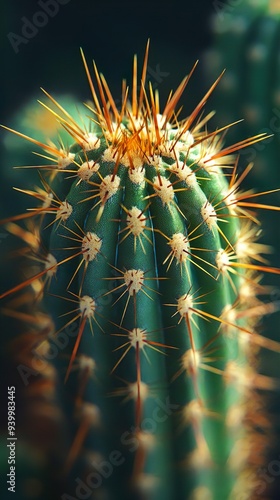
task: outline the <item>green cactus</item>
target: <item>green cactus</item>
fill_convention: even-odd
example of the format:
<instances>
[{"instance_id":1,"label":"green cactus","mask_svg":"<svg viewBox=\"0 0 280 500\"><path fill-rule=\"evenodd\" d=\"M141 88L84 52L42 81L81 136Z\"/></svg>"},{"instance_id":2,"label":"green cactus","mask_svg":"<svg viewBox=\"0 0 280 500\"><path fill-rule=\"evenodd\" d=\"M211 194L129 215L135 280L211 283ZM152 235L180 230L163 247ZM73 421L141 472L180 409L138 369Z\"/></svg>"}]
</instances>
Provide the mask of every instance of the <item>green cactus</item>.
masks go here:
<instances>
[{"instance_id":1,"label":"green cactus","mask_svg":"<svg viewBox=\"0 0 280 500\"><path fill-rule=\"evenodd\" d=\"M42 188L25 192L40 202L38 207L20 216L36 223L28 233L16 225L18 218L10 218L7 228L30 243L32 255L40 268L29 278L4 294L1 298L31 286L42 309L48 312L54 325L53 333L39 342L36 352L40 359L52 360L58 379L56 390L65 420L65 448L58 453L58 469L65 480L65 489L60 497L64 500L84 498L179 500L217 500L253 498L257 487L254 472L268 444L263 431L267 423L258 391L274 389L275 381L257 371L257 353L260 347L280 352L279 344L261 336L256 330L259 319L277 307L272 303L263 304L260 297L267 292L259 283L261 272L280 274L278 270L267 266L262 255L270 248L257 242L259 227L255 213L257 208L279 209L253 201L256 194L241 192L240 184L251 168L238 175L235 151L263 140L265 133L223 149L221 129L210 134L205 127L211 115L202 118L201 113L219 78L186 119L180 120L177 105L193 71L185 78L160 112L159 95L150 86L146 90L147 46L139 90L137 80L137 58L134 59L131 104L128 100L128 89L123 85L122 106L117 108L105 79L94 67L98 90L94 87L84 55L83 59L95 106L90 108L90 126L81 126L50 96L57 109L57 118L75 142L70 148L41 144L51 163L41 171Z\"/></svg>"},{"instance_id":2,"label":"green cactus","mask_svg":"<svg viewBox=\"0 0 280 500\"><path fill-rule=\"evenodd\" d=\"M255 166L255 178L264 186L268 181L266 173L268 168L278 171L279 143L279 119L280 88L278 64L279 30L280 9L278 0L242 0L236 4L230 1L219 8L212 20L213 38L212 48L207 49L204 59L205 74L206 80L212 80L213 76L226 68L226 74L221 83L219 97L213 99L213 107L217 111L216 124L233 122L238 118L243 118L244 122L231 134L237 142L241 136L254 134L258 132L265 132L271 136L267 142L242 152L246 161L253 161Z\"/></svg>"}]
</instances>

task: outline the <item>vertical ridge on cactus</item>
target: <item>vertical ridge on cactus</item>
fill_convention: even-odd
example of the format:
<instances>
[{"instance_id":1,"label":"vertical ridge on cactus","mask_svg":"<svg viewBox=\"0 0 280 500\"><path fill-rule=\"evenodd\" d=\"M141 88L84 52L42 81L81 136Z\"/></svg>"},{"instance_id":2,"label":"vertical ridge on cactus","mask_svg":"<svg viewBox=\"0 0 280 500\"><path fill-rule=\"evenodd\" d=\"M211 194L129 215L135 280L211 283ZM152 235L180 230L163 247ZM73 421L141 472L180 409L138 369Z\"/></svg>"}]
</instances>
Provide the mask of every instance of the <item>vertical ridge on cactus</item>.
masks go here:
<instances>
[{"instance_id":1,"label":"vertical ridge on cactus","mask_svg":"<svg viewBox=\"0 0 280 500\"><path fill-rule=\"evenodd\" d=\"M132 101L128 97L128 87L123 84L122 103L118 109L105 79L94 63L95 88L83 52L82 56L93 99L89 126L82 127L44 90L58 111L49 110L71 137L72 145L41 143L18 132L14 132L40 147L45 164L37 167L40 171L41 187L23 192L40 203L37 208L4 221L9 229L30 244L31 257L38 263L37 271L24 282L2 294L1 299L31 286L41 306L50 316L54 324L53 339L63 334L67 341L53 361L59 382L57 390L70 442L62 468L69 481L63 499L73 496L75 484L71 477L79 477L91 491L89 498L115 498L217 500L254 498L254 454L262 454L267 444L265 435L260 432L267 419L261 414L258 390L274 390L277 382L257 371L257 353L260 347L280 352L280 344L260 335L257 330L259 319L277 309L277 304L264 304L261 299L267 290L258 283L263 272L280 274L279 269L269 268L263 254L270 252L270 248L257 242L259 231L256 209L280 210L258 201L258 197L269 193L241 192L240 185L253 166L238 174L236 152L267 137L264 133L223 149L223 134L230 126L211 133L205 128L212 115L201 118L204 106L221 78L216 81L187 118L180 120L177 105L195 67L170 96L161 113L158 92L146 83L148 43L138 89L136 56L133 64ZM22 219L35 220L37 244L16 223ZM104 480L99 473L105 462L110 471Z\"/></svg>"}]
</instances>

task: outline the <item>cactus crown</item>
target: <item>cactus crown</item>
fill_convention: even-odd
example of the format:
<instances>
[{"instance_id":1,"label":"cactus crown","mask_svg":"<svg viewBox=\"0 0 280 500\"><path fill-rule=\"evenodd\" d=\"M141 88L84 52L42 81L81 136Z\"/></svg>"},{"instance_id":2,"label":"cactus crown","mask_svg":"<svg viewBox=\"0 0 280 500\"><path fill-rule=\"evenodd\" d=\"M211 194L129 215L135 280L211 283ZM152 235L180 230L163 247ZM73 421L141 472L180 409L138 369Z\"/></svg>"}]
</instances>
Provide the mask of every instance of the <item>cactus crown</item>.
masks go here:
<instances>
[{"instance_id":1,"label":"cactus crown","mask_svg":"<svg viewBox=\"0 0 280 500\"><path fill-rule=\"evenodd\" d=\"M264 437L256 431L263 425L259 415L260 402L255 390L273 388L274 382L266 376L257 374L255 354L260 346L279 351L278 344L262 337L255 330L259 318L274 308L273 304L263 305L259 296L266 291L259 285L259 272L280 272L264 265L261 254L270 250L256 242L259 230L255 214L256 208L278 208L256 203L252 192L245 193L240 190L240 184L251 168L250 164L239 177L234 152L265 138L264 133L226 148L222 147L224 128L213 133L207 132L206 125L211 116L201 117L204 105L220 79L218 79L186 119L180 121L177 105L195 67L168 99L164 109L160 113L159 96L150 86L146 90L147 45L139 91L137 81L137 58L134 59L131 104L128 100L128 88L123 84L122 105L118 109L104 77L94 68L99 96L92 82L86 60L82 55L93 98L91 127L84 129L48 94L58 112L51 111L74 140L73 146L45 144L24 136L44 149L51 163L40 168L49 178L41 176L43 188L25 192L41 202L38 208L18 218L35 218L36 234L30 237L32 252L41 263L40 269L30 278L1 297L36 283L45 296L43 307L48 309L54 323L53 339L64 333L68 339L66 347L53 361L61 384L57 387L71 442L66 467L68 473L74 469L87 487L94 489L89 479L92 463L97 472L112 449L118 450L125 462L101 487L110 498L117 498L117 491L122 491L122 498L184 499L237 498L240 492L248 499L252 493L254 478L250 476L256 455L264 446ZM113 395L122 397L126 404L116 404ZM74 327L75 335L69 338L69 327ZM16 231L12 224L18 217L9 220L11 231Z\"/></svg>"}]
</instances>

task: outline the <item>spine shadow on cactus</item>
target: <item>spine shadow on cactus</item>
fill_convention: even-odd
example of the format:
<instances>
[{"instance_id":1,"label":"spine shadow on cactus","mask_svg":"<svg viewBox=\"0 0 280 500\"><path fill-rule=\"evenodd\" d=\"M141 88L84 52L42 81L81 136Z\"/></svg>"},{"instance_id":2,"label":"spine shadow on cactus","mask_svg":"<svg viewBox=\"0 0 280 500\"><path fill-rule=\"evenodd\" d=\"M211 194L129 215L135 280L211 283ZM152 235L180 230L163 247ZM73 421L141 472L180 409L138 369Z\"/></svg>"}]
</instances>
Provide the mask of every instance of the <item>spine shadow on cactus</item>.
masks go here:
<instances>
[{"instance_id":1,"label":"spine shadow on cactus","mask_svg":"<svg viewBox=\"0 0 280 500\"><path fill-rule=\"evenodd\" d=\"M180 121L177 105L193 71L170 96L161 113L158 92L145 85L149 43L144 58L140 89L138 93L136 56L133 65L132 100L128 102L128 90L124 84L121 110L117 108L105 79L94 66L98 92L95 88L83 52L82 56L92 94L90 126L83 128L47 93L58 112L51 111L74 142L71 146L43 144L18 132L14 132L41 147L47 164L39 167L42 188L23 191L40 203L36 209L4 221L12 231L31 243L31 256L42 265L36 274L5 293L1 298L33 286L37 306L48 312L54 325L54 336L76 324L77 333L53 362L58 378L57 392L69 437L66 463L61 467L74 492L75 484L73 478L78 477L94 490L90 499L106 493L108 498L191 499L220 499L253 498L255 485L247 481L255 465L255 457L265 450L266 438L259 430L266 419L260 416L258 390L273 390L277 382L257 372L257 353L260 347L280 352L280 344L263 337L256 331L259 318L277 309L274 303L264 304L261 299L267 290L259 284L261 272L280 274L280 270L269 267L261 254L269 252L269 248L256 242L259 228L255 213L258 208L276 210L280 208L258 203L254 198L266 193L242 192L239 186L251 169L251 164L239 177L235 152L266 138L263 133L223 149L223 133L231 126L209 133L206 126L212 114L202 117L203 108L220 79L219 77L188 118ZM124 462L97 489L91 473L98 471L112 450L118 450ZM20 229L17 223L22 219L35 221L36 232Z\"/></svg>"}]
</instances>

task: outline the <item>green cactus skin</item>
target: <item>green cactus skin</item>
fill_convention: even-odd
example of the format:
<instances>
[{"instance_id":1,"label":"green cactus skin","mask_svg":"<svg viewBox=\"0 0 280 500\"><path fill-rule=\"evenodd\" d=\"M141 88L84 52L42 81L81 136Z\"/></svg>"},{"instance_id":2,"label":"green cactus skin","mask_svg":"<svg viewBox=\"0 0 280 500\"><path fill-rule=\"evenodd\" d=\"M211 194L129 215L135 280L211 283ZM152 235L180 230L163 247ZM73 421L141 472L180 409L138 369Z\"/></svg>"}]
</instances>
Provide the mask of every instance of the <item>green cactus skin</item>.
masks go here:
<instances>
[{"instance_id":1,"label":"green cactus skin","mask_svg":"<svg viewBox=\"0 0 280 500\"><path fill-rule=\"evenodd\" d=\"M118 111L105 80L94 66L99 98L92 82L87 64L83 59L93 98L91 127L82 128L57 102L58 118L75 143L69 148L45 144L40 145L50 158L49 172L43 169L42 190L25 192L42 203L38 208L19 217L35 220L35 235L16 228L17 218L10 218L8 228L26 240L29 233L32 255L42 263L39 272L1 297L32 286L43 310L49 312L55 330L37 347L42 358L50 359L51 339L66 343L51 362L57 374L56 392L65 418L66 449L59 453L65 486L61 499L80 498L77 492L83 482L87 498L171 500L217 500L254 498L256 457L261 457L268 441L261 431L267 419L260 411L259 390L273 390L275 381L257 371L256 355L260 347L280 352L279 344L264 338L256 331L258 320L275 309L274 304L263 304L260 295L267 292L259 283L260 272L280 273L264 264L262 254L270 250L256 242L259 229L255 212L257 208L279 208L256 204L253 193L240 192L240 184L250 167L239 177L234 152L265 138L263 134L223 149L220 131L211 134L204 128L209 117L201 120L201 111L220 79L216 81L188 118L180 122L176 107L192 72L169 98L161 114L158 93L145 88L148 51L147 45L139 93L137 89L137 58L134 62L131 105L124 86L122 107Z\"/></svg>"},{"instance_id":2,"label":"green cactus skin","mask_svg":"<svg viewBox=\"0 0 280 500\"><path fill-rule=\"evenodd\" d=\"M212 46L206 53L204 57L205 76L207 81L211 81L214 75L226 68L226 73L221 83L219 98L213 98L213 107L217 113L216 124L223 123L229 123L243 117L244 122L233 131L232 139L238 141L240 137L254 134L258 131L273 135L265 144L260 144L243 152L246 161L253 161L255 166L255 177L260 180L262 186L268 185L266 173L268 168L277 170L279 145L279 94L278 53L280 30L279 18L280 14L279 2L272 0L243 0L235 6L224 3L223 8L219 9L213 20L213 32L214 38Z\"/></svg>"}]
</instances>

